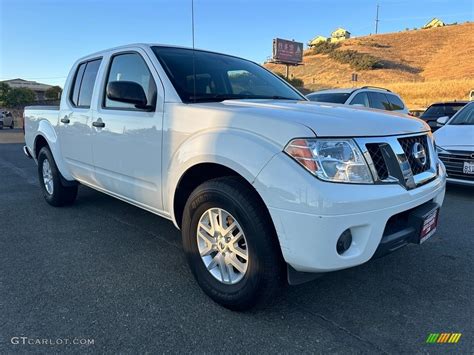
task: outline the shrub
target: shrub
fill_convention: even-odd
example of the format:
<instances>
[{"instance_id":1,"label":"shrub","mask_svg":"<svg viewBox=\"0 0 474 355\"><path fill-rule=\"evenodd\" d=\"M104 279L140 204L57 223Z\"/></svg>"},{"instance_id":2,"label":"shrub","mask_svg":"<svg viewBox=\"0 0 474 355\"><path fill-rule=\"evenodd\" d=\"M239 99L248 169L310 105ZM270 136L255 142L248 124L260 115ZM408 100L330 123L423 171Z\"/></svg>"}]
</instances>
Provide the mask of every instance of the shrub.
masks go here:
<instances>
[{"instance_id":1,"label":"shrub","mask_svg":"<svg viewBox=\"0 0 474 355\"><path fill-rule=\"evenodd\" d=\"M45 97L50 100L56 100L60 99L60 94L61 96L62 91L61 87L57 86L53 86L48 89L47 89L45 93Z\"/></svg>"},{"instance_id":2,"label":"shrub","mask_svg":"<svg viewBox=\"0 0 474 355\"><path fill-rule=\"evenodd\" d=\"M334 51L340 47L341 45L340 43L322 42L321 42L311 47L311 48L307 53L306 55L323 54L328 54Z\"/></svg>"},{"instance_id":3,"label":"shrub","mask_svg":"<svg viewBox=\"0 0 474 355\"><path fill-rule=\"evenodd\" d=\"M4 102L6 106L10 107L14 107L26 105L30 104L34 102L36 98L35 92L28 88L14 88L9 90L7 94Z\"/></svg>"},{"instance_id":4,"label":"shrub","mask_svg":"<svg viewBox=\"0 0 474 355\"><path fill-rule=\"evenodd\" d=\"M287 79L284 74L280 73L275 73L290 84L295 87L303 87L304 85L304 83L302 79L298 78L295 77L290 79L290 78Z\"/></svg>"},{"instance_id":5,"label":"shrub","mask_svg":"<svg viewBox=\"0 0 474 355\"><path fill-rule=\"evenodd\" d=\"M338 50L330 53L329 57L341 63L348 64L355 70L370 70L380 68L383 66L379 59L369 54L357 52L356 50Z\"/></svg>"}]
</instances>

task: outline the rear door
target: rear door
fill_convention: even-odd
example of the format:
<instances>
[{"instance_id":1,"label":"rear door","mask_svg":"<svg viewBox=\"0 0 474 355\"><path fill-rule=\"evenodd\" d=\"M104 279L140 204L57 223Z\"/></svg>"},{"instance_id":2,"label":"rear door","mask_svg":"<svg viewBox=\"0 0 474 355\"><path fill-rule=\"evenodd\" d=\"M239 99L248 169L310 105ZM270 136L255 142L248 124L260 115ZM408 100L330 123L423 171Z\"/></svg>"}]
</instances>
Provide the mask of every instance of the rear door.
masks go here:
<instances>
[{"instance_id":1,"label":"rear door","mask_svg":"<svg viewBox=\"0 0 474 355\"><path fill-rule=\"evenodd\" d=\"M92 131L91 127L92 117L92 111L91 106L93 91L97 76L102 61L101 57L81 62L77 67L72 82L69 88L69 95L61 105L59 127L59 137L62 155L73 177L80 181L91 182L93 179L94 169L92 153Z\"/></svg>"},{"instance_id":2,"label":"rear door","mask_svg":"<svg viewBox=\"0 0 474 355\"><path fill-rule=\"evenodd\" d=\"M113 194L127 199L140 205L144 205L159 212L162 208L161 183L162 126L164 103L164 91L160 80L154 69L150 60L142 49L137 48L133 50L121 51L113 53L108 61L104 77L100 87L99 102L94 122L104 127L93 127L93 151L96 182L99 187ZM113 81L132 81L141 85L147 97L149 109L140 109L131 104L111 100L106 97L107 84Z\"/></svg>"}]
</instances>

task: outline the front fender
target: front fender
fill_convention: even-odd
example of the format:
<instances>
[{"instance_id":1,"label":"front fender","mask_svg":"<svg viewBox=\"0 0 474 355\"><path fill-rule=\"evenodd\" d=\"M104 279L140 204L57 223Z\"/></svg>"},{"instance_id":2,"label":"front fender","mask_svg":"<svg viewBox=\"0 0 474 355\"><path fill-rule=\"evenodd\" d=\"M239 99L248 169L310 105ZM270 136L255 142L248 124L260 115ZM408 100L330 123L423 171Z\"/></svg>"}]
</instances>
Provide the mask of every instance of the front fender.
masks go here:
<instances>
[{"instance_id":1,"label":"front fender","mask_svg":"<svg viewBox=\"0 0 474 355\"><path fill-rule=\"evenodd\" d=\"M176 225L173 208L175 193L180 180L187 170L196 165L203 163L213 163L222 165L233 170L240 175L250 183L253 183L254 179L265 165L273 156L281 151L282 147L271 141L252 132L239 129L227 129L221 129L201 132L186 139L178 148L171 158L168 165L168 175L164 176L166 185L167 196L164 200L165 204L164 209L170 212Z\"/></svg>"}]
</instances>

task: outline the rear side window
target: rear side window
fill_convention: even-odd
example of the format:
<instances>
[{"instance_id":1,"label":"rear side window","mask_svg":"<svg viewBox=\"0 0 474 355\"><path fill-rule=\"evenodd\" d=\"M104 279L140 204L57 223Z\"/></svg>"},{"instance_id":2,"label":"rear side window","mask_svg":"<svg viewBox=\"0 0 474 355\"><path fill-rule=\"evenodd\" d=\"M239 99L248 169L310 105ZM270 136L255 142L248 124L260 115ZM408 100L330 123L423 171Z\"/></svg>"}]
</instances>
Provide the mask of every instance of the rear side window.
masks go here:
<instances>
[{"instance_id":1,"label":"rear side window","mask_svg":"<svg viewBox=\"0 0 474 355\"><path fill-rule=\"evenodd\" d=\"M374 92L369 92L368 95L369 95L370 103L371 107L377 109L390 111L391 109L391 105L386 95L382 93Z\"/></svg>"},{"instance_id":2,"label":"rear side window","mask_svg":"<svg viewBox=\"0 0 474 355\"><path fill-rule=\"evenodd\" d=\"M82 63L78 68L75 77L72 91L71 100L75 107L88 108L90 107L92 95L98 71L101 63L101 59L98 59L84 63Z\"/></svg>"},{"instance_id":3,"label":"rear side window","mask_svg":"<svg viewBox=\"0 0 474 355\"><path fill-rule=\"evenodd\" d=\"M316 94L311 94L307 95L307 97L310 101L321 102L331 103L344 104L351 94L349 93L314 93Z\"/></svg>"},{"instance_id":4,"label":"rear side window","mask_svg":"<svg viewBox=\"0 0 474 355\"><path fill-rule=\"evenodd\" d=\"M401 99L398 96L394 95L388 94L386 95L392 107L392 110L396 110L395 111L404 109L404 104Z\"/></svg>"},{"instance_id":5,"label":"rear side window","mask_svg":"<svg viewBox=\"0 0 474 355\"><path fill-rule=\"evenodd\" d=\"M115 55L112 59L107 80L107 84L114 81L129 81L137 83L142 87L146 96L148 106L154 106L156 102L157 88L152 75L144 59L137 53L126 53ZM137 110L136 109L135 105L108 99L104 92L105 102L104 107L109 108Z\"/></svg>"},{"instance_id":6,"label":"rear side window","mask_svg":"<svg viewBox=\"0 0 474 355\"><path fill-rule=\"evenodd\" d=\"M71 100L74 105L74 106L78 106L79 94L80 87L85 68L87 63L82 63L78 68L75 75L74 83L71 96Z\"/></svg>"},{"instance_id":7,"label":"rear side window","mask_svg":"<svg viewBox=\"0 0 474 355\"><path fill-rule=\"evenodd\" d=\"M366 107L369 107L369 102L367 94L364 92L360 93L358 93L352 100L350 104L351 105L362 105Z\"/></svg>"}]
</instances>

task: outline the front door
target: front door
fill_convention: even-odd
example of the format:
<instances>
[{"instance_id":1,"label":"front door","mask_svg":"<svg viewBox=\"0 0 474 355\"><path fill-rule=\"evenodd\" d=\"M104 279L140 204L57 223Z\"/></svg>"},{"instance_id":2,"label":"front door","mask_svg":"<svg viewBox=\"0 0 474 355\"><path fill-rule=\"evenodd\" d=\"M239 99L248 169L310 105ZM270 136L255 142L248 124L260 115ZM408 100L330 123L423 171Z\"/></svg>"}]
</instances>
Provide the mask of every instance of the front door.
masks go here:
<instances>
[{"instance_id":1,"label":"front door","mask_svg":"<svg viewBox=\"0 0 474 355\"><path fill-rule=\"evenodd\" d=\"M99 99L98 109L94 116L93 128L93 153L95 168L95 176L97 186L119 197L123 197L132 202L157 211L162 211L161 180L161 154L163 107L164 101L163 88L156 74L152 74L151 63L144 52L138 49L133 51L121 52L116 53L111 56ZM106 97L107 84L113 81L132 81L141 85L146 95L148 109L138 108L131 104L111 100Z\"/></svg>"}]
</instances>

